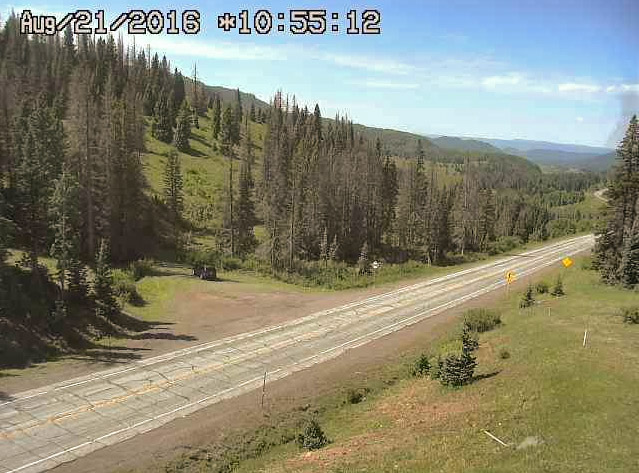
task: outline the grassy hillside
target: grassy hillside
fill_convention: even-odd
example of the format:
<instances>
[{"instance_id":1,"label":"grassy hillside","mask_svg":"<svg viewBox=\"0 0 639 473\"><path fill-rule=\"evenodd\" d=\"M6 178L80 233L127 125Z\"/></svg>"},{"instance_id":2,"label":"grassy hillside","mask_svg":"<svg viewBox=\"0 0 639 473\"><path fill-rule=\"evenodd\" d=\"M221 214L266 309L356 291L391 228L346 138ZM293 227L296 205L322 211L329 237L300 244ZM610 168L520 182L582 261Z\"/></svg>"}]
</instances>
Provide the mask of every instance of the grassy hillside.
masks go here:
<instances>
[{"instance_id":1,"label":"grassy hillside","mask_svg":"<svg viewBox=\"0 0 639 473\"><path fill-rule=\"evenodd\" d=\"M403 368L403 380L394 386L371 391L360 404L327 404L320 407L319 421L331 442L326 448L310 453L301 452L294 442L286 442L261 457L242 462L234 472L386 472L390 471L413 472L435 471L458 472L543 472L548 471L579 472L636 471L639 454L636 419L639 415L635 389L639 382L639 345L636 326L625 325L617 315L620 308L637 303L635 293L601 285L596 273L581 267L587 260L581 257L569 271L562 269L567 295L559 299L537 295L539 302L531 311L518 309L519 294L515 293L495 304L501 311L502 327L481 335L476 379L471 385L458 389L444 388L435 380L410 377L408 367ZM203 471L219 471L202 464L186 463ZM505 448L489 437L485 429L508 444ZM585 328L588 332L586 348L582 346ZM545 279L552 282L559 269ZM434 351L434 347L423 347L427 351Z\"/></svg>"},{"instance_id":2,"label":"grassy hillside","mask_svg":"<svg viewBox=\"0 0 639 473\"><path fill-rule=\"evenodd\" d=\"M482 141L465 138L446 136L435 138L431 138L432 142L439 147L445 149L464 151L479 151L495 153L500 153L503 151L498 148Z\"/></svg>"},{"instance_id":3,"label":"grassy hillside","mask_svg":"<svg viewBox=\"0 0 639 473\"><path fill-rule=\"evenodd\" d=\"M210 116L199 117L199 128L192 128L190 143L191 150L187 153L179 153L181 161L184 183L185 205L185 218L197 228L205 232L218 225L222 214L222 203L228 179L228 160L223 157L219 150L219 143L212 138ZM142 159L151 192L161 197L163 190L163 174L168 152L175 147L152 138L148 125L145 140L146 151ZM257 163L254 167L254 177L259 176L265 125L249 122ZM237 162L234 164L236 172L239 166Z\"/></svg>"}]
</instances>

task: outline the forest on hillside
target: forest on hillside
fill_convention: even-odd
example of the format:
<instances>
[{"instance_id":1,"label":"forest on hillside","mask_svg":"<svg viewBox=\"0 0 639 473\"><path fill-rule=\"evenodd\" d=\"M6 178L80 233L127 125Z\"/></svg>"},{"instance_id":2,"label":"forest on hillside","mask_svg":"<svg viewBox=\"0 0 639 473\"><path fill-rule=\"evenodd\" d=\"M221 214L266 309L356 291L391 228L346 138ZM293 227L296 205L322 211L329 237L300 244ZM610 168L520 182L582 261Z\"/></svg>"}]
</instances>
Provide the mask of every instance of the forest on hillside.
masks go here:
<instances>
[{"instance_id":1,"label":"forest on hillside","mask_svg":"<svg viewBox=\"0 0 639 473\"><path fill-rule=\"evenodd\" d=\"M544 173L525 159L504 154L442 150L425 139L385 146L383 134L360 128L344 117L322 118L318 105L312 111L278 92L267 108L254 101L243 103L241 93L221 95L204 86L196 75L185 77L164 58L111 37L72 36L69 30L57 36L19 35L17 19L9 16L0 33L0 318L47 317L52 312L58 321L75 312L91 311L107 319L117 312L111 269L147 258L215 262L232 257L239 266L257 264L269 274L284 278L292 274L314 275L329 271L368 273L373 258L392 263L447 264L474 253L495 254L525 243L587 230L589 223L577 210L568 216L556 209L583 201L587 190L602 178L594 173ZM220 218L197 220L198 210L185 212L191 203L184 191L184 156L204 162L211 157L193 152L197 140L204 141L224 163L223 188L209 208ZM150 184L149 166L159 159L162 167L160 190ZM56 260L56 273L50 276L38 260L46 256ZM148 153L148 146L162 143L165 147L161 158ZM7 264L8 250L22 254L17 264Z\"/></svg>"}]
</instances>

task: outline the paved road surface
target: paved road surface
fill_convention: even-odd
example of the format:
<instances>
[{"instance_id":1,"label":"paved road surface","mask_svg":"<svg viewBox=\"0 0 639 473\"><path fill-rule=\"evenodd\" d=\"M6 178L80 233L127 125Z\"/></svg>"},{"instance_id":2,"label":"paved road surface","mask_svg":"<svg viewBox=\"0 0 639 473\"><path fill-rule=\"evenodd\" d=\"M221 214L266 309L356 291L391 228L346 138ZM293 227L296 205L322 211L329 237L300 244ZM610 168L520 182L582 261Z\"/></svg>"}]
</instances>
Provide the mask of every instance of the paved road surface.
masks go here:
<instances>
[{"instance_id":1,"label":"paved road surface","mask_svg":"<svg viewBox=\"0 0 639 473\"><path fill-rule=\"evenodd\" d=\"M12 399L0 403L0 473L39 472L142 433L221 400L260 387L267 371L267 383L339 355L348 349L356 347L425 319L470 299L503 286L505 271L512 270L521 278L557 262L562 258L591 248L594 241L592 235L567 240L519 255L505 257L497 261L461 271L336 308L312 314L283 324L206 343L171 353L126 364L90 375L15 395Z\"/></svg>"}]
</instances>

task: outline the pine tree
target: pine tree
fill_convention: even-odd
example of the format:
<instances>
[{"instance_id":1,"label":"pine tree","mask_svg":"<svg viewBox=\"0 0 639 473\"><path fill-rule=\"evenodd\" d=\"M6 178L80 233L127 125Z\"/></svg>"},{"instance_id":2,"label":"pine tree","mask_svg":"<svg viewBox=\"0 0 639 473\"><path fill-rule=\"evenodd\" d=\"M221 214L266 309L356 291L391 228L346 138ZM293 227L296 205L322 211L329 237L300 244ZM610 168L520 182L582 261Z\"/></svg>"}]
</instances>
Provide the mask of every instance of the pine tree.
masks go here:
<instances>
[{"instance_id":1,"label":"pine tree","mask_svg":"<svg viewBox=\"0 0 639 473\"><path fill-rule=\"evenodd\" d=\"M329 249L330 251L328 240L328 231L326 227L325 227L320 245L320 261L324 262L325 266L328 264L329 256Z\"/></svg>"},{"instance_id":2,"label":"pine tree","mask_svg":"<svg viewBox=\"0 0 639 473\"><path fill-rule=\"evenodd\" d=\"M535 302L534 295L534 290L532 284L529 284L526 290L523 295L519 305L521 309L522 308L527 308L533 306Z\"/></svg>"},{"instance_id":3,"label":"pine tree","mask_svg":"<svg viewBox=\"0 0 639 473\"><path fill-rule=\"evenodd\" d=\"M234 183L233 173L234 149L233 151L234 139L234 132L235 122L233 110L229 104L224 111L222 119L220 138L222 154L228 158L229 168L228 182L224 220L224 225L229 241L231 253L234 257L236 249L235 244L236 228L235 224L233 183Z\"/></svg>"},{"instance_id":4,"label":"pine tree","mask_svg":"<svg viewBox=\"0 0 639 473\"><path fill-rule=\"evenodd\" d=\"M370 270L369 271L368 247L368 243L364 242L361 249L357 264L358 264L359 274L368 274Z\"/></svg>"},{"instance_id":5,"label":"pine tree","mask_svg":"<svg viewBox=\"0 0 639 473\"><path fill-rule=\"evenodd\" d=\"M212 113L212 135L213 139L217 140L219 136L221 129L221 112L222 114L221 105L221 101L219 95L216 94L214 100L213 108Z\"/></svg>"},{"instance_id":6,"label":"pine tree","mask_svg":"<svg viewBox=\"0 0 639 473\"><path fill-rule=\"evenodd\" d=\"M331 244L329 251L329 260L333 261L337 261L338 258L339 246L337 239L337 235L335 235Z\"/></svg>"},{"instance_id":7,"label":"pine tree","mask_svg":"<svg viewBox=\"0 0 639 473\"><path fill-rule=\"evenodd\" d=\"M554 286L551 292L551 295L558 297L565 295L565 292L563 286L563 282L560 276L559 276L556 281Z\"/></svg>"},{"instance_id":8,"label":"pine tree","mask_svg":"<svg viewBox=\"0 0 639 473\"><path fill-rule=\"evenodd\" d=\"M171 114L166 94L162 93L156 104L154 111L151 133L155 138L166 143L170 143L172 139L173 133L171 122Z\"/></svg>"},{"instance_id":9,"label":"pine tree","mask_svg":"<svg viewBox=\"0 0 639 473\"><path fill-rule=\"evenodd\" d=\"M256 120L256 113L255 106L254 102L251 102L251 105L249 115L249 120L253 122L257 121Z\"/></svg>"},{"instance_id":10,"label":"pine tree","mask_svg":"<svg viewBox=\"0 0 639 473\"><path fill-rule=\"evenodd\" d=\"M113 285L113 278L109 261L108 247L106 242L103 238L100 243L98 254L96 256L96 265L93 283L93 292L96 308L96 316L107 319L108 320L119 312L119 308L114 294Z\"/></svg>"},{"instance_id":11,"label":"pine tree","mask_svg":"<svg viewBox=\"0 0 639 473\"><path fill-rule=\"evenodd\" d=\"M61 122L49 107L48 109L41 99L33 111L25 110L26 118L23 124L15 128L18 156L14 177L16 201L16 224L27 251L27 259L31 267L35 268L38 256L45 245L48 231L48 208L53 189L53 183L60 171L64 157L64 135Z\"/></svg>"},{"instance_id":12,"label":"pine tree","mask_svg":"<svg viewBox=\"0 0 639 473\"><path fill-rule=\"evenodd\" d=\"M185 98L185 86L184 79L181 73L176 68L173 77L174 78L173 89L175 104L176 109L180 109L183 102Z\"/></svg>"},{"instance_id":13,"label":"pine tree","mask_svg":"<svg viewBox=\"0 0 639 473\"><path fill-rule=\"evenodd\" d=\"M54 234L54 240L50 253L56 260L57 276L63 301L69 288L77 299L86 295L86 285L83 268L80 262L80 252L79 241L80 229L79 188L79 184L76 177L68 169L64 169L61 175L55 182L55 189L51 201L50 210Z\"/></svg>"},{"instance_id":14,"label":"pine tree","mask_svg":"<svg viewBox=\"0 0 639 473\"><path fill-rule=\"evenodd\" d=\"M255 214L255 207L252 196L253 179L251 173L251 167L246 156L242 161L240 169L238 188L237 217L237 252L241 257L245 257L253 251L257 243L254 233L254 227L257 220Z\"/></svg>"},{"instance_id":15,"label":"pine tree","mask_svg":"<svg viewBox=\"0 0 639 473\"><path fill-rule=\"evenodd\" d=\"M176 129L174 135L174 144L179 151L186 152L190 150L189 140L191 133L191 129L192 117L188 106L184 105L183 106L178 117Z\"/></svg>"},{"instance_id":16,"label":"pine tree","mask_svg":"<svg viewBox=\"0 0 639 473\"><path fill-rule=\"evenodd\" d=\"M637 252L637 243L639 239L639 124L636 115L631 119L624 137L617 149L617 162L614 168L608 189L608 206L606 228L599 237L595 250L595 265L599 270L604 281L615 284L620 283L629 288L635 287L639 282L639 256Z\"/></svg>"},{"instance_id":17,"label":"pine tree","mask_svg":"<svg viewBox=\"0 0 639 473\"><path fill-rule=\"evenodd\" d=\"M461 354L450 353L444 359L439 370L439 377L442 384L457 387L467 384L472 381L476 365L476 358L473 353L475 352L479 345L475 334L471 332L468 328L464 327L461 338L462 346Z\"/></svg>"},{"instance_id":18,"label":"pine tree","mask_svg":"<svg viewBox=\"0 0 639 473\"><path fill-rule=\"evenodd\" d=\"M179 247L180 226L183 207L183 182L179 155L175 150L170 150L164 170L164 195L165 203L169 211L170 220L173 228L173 242L174 246L178 251Z\"/></svg>"}]
</instances>

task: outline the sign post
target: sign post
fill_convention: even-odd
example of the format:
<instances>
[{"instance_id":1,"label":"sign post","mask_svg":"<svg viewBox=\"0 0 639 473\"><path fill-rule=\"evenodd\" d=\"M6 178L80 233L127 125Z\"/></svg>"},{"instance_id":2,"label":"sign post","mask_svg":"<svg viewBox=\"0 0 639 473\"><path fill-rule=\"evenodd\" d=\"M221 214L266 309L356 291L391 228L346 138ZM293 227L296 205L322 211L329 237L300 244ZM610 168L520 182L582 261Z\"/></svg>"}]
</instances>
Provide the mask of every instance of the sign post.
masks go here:
<instances>
[{"instance_id":1,"label":"sign post","mask_svg":"<svg viewBox=\"0 0 639 473\"><path fill-rule=\"evenodd\" d=\"M507 271L505 275L507 291L507 294L509 294L510 283L511 285L516 279L516 273L513 271Z\"/></svg>"}]
</instances>

